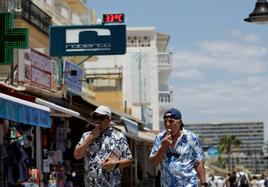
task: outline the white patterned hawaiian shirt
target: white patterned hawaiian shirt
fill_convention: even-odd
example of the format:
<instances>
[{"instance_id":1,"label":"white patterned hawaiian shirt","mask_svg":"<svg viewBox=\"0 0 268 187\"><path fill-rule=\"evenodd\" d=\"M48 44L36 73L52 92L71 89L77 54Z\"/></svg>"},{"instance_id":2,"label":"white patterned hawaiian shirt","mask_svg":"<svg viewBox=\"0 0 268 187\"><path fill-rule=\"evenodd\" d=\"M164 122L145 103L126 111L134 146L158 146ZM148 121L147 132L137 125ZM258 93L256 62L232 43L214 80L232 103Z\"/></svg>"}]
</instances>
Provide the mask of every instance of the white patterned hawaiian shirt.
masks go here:
<instances>
[{"instance_id":1,"label":"white patterned hawaiian shirt","mask_svg":"<svg viewBox=\"0 0 268 187\"><path fill-rule=\"evenodd\" d=\"M192 132L184 129L181 137L173 148L170 146L164 156L160 165L161 169L161 187L198 187L197 174L195 167L196 161L205 160L205 157L200 140L198 136ZM162 144L163 139L165 135L166 131L162 131L156 136L154 144L151 151L150 157L154 156L158 151Z\"/></svg>"},{"instance_id":2,"label":"white patterned hawaiian shirt","mask_svg":"<svg viewBox=\"0 0 268 187\"><path fill-rule=\"evenodd\" d=\"M132 159L132 155L128 145L127 140L123 135L123 134L114 129L112 126L109 126L103 133L102 135L94 139L92 143L88 147L85 157L85 187L117 187L121 186L121 176L120 169L118 168L112 171L107 171L109 170L102 169L101 164L110 154L112 152L116 149L116 150L120 150L119 160L124 159ZM90 133L90 131L83 133L82 137L79 143L80 145Z\"/></svg>"}]
</instances>

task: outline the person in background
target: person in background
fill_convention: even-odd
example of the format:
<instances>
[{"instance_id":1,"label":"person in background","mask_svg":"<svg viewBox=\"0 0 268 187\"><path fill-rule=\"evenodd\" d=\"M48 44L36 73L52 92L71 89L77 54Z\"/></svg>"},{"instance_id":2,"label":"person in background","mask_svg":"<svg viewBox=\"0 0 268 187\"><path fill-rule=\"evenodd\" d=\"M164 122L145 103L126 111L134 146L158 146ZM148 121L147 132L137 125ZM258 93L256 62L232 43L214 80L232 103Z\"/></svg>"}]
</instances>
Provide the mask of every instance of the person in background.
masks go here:
<instances>
[{"instance_id":1,"label":"person in background","mask_svg":"<svg viewBox=\"0 0 268 187\"><path fill-rule=\"evenodd\" d=\"M258 187L265 187L265 176L263 173L260 177L260 179L258 181Z\"/></svg>"},{"instance_id":2,"label":"person in background","mask_svg":"<svg viewBox=\"0 0 268 187\"><path fill-rule=\"evenodd\" d=\"M238 176L237 178L236 173L234 170L232 174L229 178L229 181L230 187L237 187L238 183Z\"/></svg>"},{"instance_id":3,"label":"person in background","mask_svg":"<svg viewBox=\"0 0 268 187\"><path fill-rule=\"evenodd\" d=\"M267 174L265 178L264 185L266 187L268 187L268 176Z\"/></svg>"},{"instance_id":4,"label":"person in background","mask_svg":"<svg viewBox=\"0 0 268 187\"><path fill-rule=\"evenodd\" d=\"M74 152L74 156L76 159L80 159L84 158L85 162L85 176L84 174L85 187L91 187L95 186L102 187L106 187L110 186L117 187L121 186L121 173L120 168L126 167L130 165L132 161L132 155L128 145L127 140L123 135L123 134L113 128L110 123L111 121L111 110L106 106L101 105L91 114L96 123L95 127L92 131L84 132L79 142L76 146Z\"/></svg>"},{"instance_id":5,"label":"person in background","mask_svg":"<svg viewBox=\"0 0 268 187\"><path fill-rule=\"evenodd\" d=\"M253 176L251 181L250 184L251 182L251 187L261 187L258 185L258 181L256 176Z\"/></svg>"},{"instance_id":6,"label":"person in background","mask_svg":"<svg viewBox=\"0 0 268 187\"><path fill-rule=\"evenodd\" d=\"M213 175L212 174L209 178L208 185L210 187L218 187L218 179Z\"/></svg>"},{"instance_id":7,"label":"person in background","mask_svg":"<svg viewBox=\"0 0 268 187\"><path fill-rule=\"evenodd\" d=\"M250 181L247 173L243 171L242 171L241 167L237 173L238 183L238 187L249 187L250 183Z\"/></svg>"},{"instance_id":8,"label":"person in background","mask_svg":"<svg viewBox=\"0 0 268 187\"><path fill-rule=\"evenodd\" d=\"M223 182L222 187L230 187L230 184L229 179L231 175L231 173L228 173L223 180Z\"/></svg>"},{"instance_id":9,"label":"person in background","mask_svg":"<svg viewBox=\"0 0 268 187\"><path fill-rule=\"evenodd\" d=\"M205 156L202 147L201 142L198 136L192 132L183 128L184 126L182 120L181 112L173 107L165 112L163 117L164 119L165 130L161 132L156 136L149 158L153 165L156 166L160 164L161 178L161 186L164 187L178 186L197 187L199 182L199 186L208 186L205 179L205 168L204 170Z\"/></svg>"}]
</instances>

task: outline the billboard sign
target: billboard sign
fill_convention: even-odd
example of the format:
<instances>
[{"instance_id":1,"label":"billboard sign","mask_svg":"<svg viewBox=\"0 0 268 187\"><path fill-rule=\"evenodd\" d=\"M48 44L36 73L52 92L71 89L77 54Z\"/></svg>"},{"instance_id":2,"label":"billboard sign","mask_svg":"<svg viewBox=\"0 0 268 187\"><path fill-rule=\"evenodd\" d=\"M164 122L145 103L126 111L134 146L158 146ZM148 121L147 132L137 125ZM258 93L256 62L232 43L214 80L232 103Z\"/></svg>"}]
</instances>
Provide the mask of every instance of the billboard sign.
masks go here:
<instances>
[{"instance_id":1,"label":"billboard sign","mask_svg":"<svg viewBox=\"0 0 268 187\"><path fill-rule=\"evenodd\" d=\"M48 56L44 54L33 49L29 48L30 49L20 49L19 52L19 81L26 82L30 84L50 90L56 90L57 88L57 64L55 60Z\"/></svg>"},{"instance_id":2,"label":"billboard sign","mask_svg":"<svg viewBox=\"0 0 268 187\"><path fill-rule=\"evenodd\" d=\"M126 25L100 25L86 26L80 25L82 26L54 26L50 27L50 56L79 56L102 55L107 55L126 54Z\"/></svg>"}]
</instances>

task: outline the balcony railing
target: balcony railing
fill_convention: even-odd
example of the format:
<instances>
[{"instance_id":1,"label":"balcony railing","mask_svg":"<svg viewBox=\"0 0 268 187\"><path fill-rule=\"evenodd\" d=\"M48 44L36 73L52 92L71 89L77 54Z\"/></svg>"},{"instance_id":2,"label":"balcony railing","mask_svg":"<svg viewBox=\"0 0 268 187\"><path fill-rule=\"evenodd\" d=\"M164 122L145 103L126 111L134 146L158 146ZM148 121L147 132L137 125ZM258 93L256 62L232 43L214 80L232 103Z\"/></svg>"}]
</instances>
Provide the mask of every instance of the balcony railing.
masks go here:
<instances>
[{"instance_id":1,"label":"balcony railing","mask_svg":"<svg viewBox=\"0 0 268 187\"><path fill-rule=\"evenodd\" d=\"M21 5L22 9L21 15L23 19L24 19L28 22L33 25L38 29L48 35L49 33L49 27L52 23L52 18L41 9L29 0L23 0Z\"/></svg>"},{"instance_id":2,"label":"balcony railing","mask_svg":"<svg viewBox=\"0 0 268 187\"><path fill-rule=\"evenodd\" d=\"M49 27L52 23L52 18L45 12L36 5L30 0L8 0L6 1L1 1L0 4L0 10L3 12L14 12L17 19L18 18L22 18L28 22L42 32L48 35L49 33Z\"/></svg>"},{"instance_id":3,"label":"balcony railing","mask_svg":"<svg viewBox=\"0 0 268 187\"><path fill-rule=\"evenodd\" d=\"M169 92L165 92L161 91L160 93L159 91L159 103L162 104L171 104L172 102L172 96Z\"/></svg>"},{"instance_id":4,"label":"balcony railing","mask_svg":"<svg viewBox=\"0 0 268 187\"><path fill-rule=\"evenodd\" d=\"M158 53L158 61L159 65L171 65L171 54L167 52L162 52L164 53Z\"/></svg>"}]
</instances>

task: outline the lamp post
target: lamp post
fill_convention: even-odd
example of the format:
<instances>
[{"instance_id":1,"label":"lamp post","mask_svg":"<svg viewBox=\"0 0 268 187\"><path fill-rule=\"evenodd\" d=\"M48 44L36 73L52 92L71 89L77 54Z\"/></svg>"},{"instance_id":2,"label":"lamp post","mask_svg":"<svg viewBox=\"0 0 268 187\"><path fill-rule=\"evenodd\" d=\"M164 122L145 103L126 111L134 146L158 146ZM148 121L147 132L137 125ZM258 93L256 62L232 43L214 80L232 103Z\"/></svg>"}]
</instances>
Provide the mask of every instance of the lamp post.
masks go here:
<instances>
[{"instance_id":1,"label":"lamp post","mask_svg":"<svg viewBox=\"0 0 268 187\"><path fill-rule=\"evenodd\" d=\"M138 65L139 81L139 99L141 110L141 121L144 122L145 122L144 109L144 100L142 96L144 94L145 90L143 90L142 81L142 71L141 73L142 67L142 61L144 60L145 56L145 54L142 54L140 50L138 53L137 52L135 56L137 63L138 61Z\"/></svg>"},{"instance_id":2,"label":"lamp post","mask_svg":"<svg viewBox=\"0 0 268 187\"><path fill-rule=\"evenodd\" d=\"M244 21L253 23L262 24L268 23L268 5L267 0L257 0L255 7L255 8L252 13L249 14L249 17L244 19Z\"/></svg>"}]
</instances>

